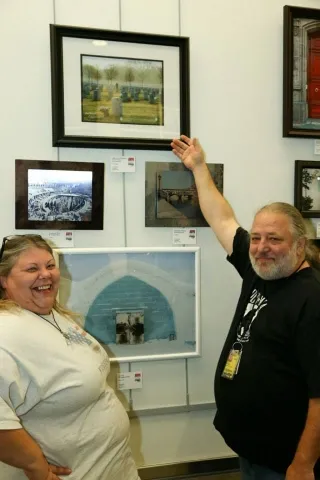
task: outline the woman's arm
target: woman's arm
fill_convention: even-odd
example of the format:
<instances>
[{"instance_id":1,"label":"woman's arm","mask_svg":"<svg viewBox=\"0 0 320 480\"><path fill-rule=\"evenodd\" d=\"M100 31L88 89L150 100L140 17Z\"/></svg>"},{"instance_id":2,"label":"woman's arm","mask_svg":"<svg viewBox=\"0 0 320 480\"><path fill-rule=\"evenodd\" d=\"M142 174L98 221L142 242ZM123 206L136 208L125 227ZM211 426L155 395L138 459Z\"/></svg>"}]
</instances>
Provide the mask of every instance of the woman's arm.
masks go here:
<instances>
[{"instance_id":1,"label":"woman's arm","mask_svg":"<svg viewBox=\"0 0 320 480\"><path fill-rule=\"evenodd\" d=\"M63 467L52 468L48 463L43 454L39 446L25 430L22 427L21 429L9 430L0 430L0 461L16 468L23 469L27 477L31 480L38 480L57 479L56 473L60 475L68 475L72 472L70 469Z\"/></svg>"}]
</instances>

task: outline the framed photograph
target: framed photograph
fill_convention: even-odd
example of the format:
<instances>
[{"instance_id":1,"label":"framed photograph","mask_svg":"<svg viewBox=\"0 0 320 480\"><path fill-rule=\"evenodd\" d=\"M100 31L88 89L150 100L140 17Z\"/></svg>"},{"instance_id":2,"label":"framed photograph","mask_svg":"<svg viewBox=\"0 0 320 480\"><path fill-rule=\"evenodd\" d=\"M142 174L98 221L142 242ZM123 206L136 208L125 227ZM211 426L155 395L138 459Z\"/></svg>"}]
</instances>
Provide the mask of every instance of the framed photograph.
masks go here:
<instances>
[{"instance_id":1,"label":"framed photograph","mask_svg":"<svg viewBox=\"0 0 320 480\"><path fill-rule=\"evenodd\" d=\"M294 204L304 217L319 218L320 216L320 162L314 161L303 161L297 160L295 163L295 187Z\"/></svg>"},{"instance_id":2,"label":"framed photograph","mask_svg":"<svg viewBox=\"0 0 320 480\"><path fill-rule=\"evenodd\" d=\"M189 66L189 39L185 37L143 34L55 25L50 25L51 39L52 112L53 126L53 145L68 147L156 149L170 149L170 141L182 133L190 135Z\"/></svg>"},{"instance_id":3,"label":"framed photograph","mask_svg":"<svg viewBox=\"0 0 320 480\"><path fill-rule=\"evenodd\" d=\"M284 43L283 76L283 137L293 137L320 138L320 9L289 6L284 6Z\"/></svg>"},{"instance_id":4,"label":"framed photograph","mask_svg":"<svg viewBox=\"0 0 320 480\"><path fill-rule=\"evenodd\" d=\"M55 254L61 273L59 300L62 305L82 314L82 327L103 345L112 361L123 362L194 357L200 355L200 338L199 247L186 247L158 248L71 248L55 249Z\"/></svg>"},{"instance_id":5,"label":"framed photograph","mask_svg":"<svg viewBox=\"0 0 320 480\"><path fill-rule=\"evenodd\" d=\"M103 230L104 193L104 163L67 162L38 160L24 160L16 159L15 164L15 229L83 230Z\"/></svg>"},{"instance_id":6,"label":"framed photograph","mask_svg":"<svg viewBox=\"0 0 320 480\"><path fill-rule=\"evenodd\" d=\"M192 172L185 167L182 163L168 162L146 162L145 171L145 227L209 227L201 212L196 186ZM223 164L208 164L208 167L218 189L223 194Z\"/></svg>"},{"instance_id":7,"label":"framed photograph","mask_svg":"<svg viewBox=\"0 0 320 480\"><path fill-rule=\"evenodd\" d=\"M124 310L126 311L117 310L115 311L116 321L116 344L134 344L132 345L143 343L144 341L144 310L129 310Z\"/></svg>"}]
</instances>

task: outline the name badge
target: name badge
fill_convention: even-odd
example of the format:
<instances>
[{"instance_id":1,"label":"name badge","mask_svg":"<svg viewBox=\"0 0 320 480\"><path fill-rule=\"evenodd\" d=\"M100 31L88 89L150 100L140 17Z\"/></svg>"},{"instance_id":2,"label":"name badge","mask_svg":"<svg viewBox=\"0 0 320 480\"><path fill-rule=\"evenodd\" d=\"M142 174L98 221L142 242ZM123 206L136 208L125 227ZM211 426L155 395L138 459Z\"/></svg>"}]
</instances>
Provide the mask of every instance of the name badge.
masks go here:
<instances>
[{"instance_id":1,"label":"name badge","mask_svg":"<svg viewBox=\"0 0 320 480\"><path fill-rule=\"evenodd\" d=\"M232 348L229 353L224 369L222 373L222 377L227 379L232 380L237 373L238 373L242 352L242 348L238 349Z\"/></svg>"}]
</instances>

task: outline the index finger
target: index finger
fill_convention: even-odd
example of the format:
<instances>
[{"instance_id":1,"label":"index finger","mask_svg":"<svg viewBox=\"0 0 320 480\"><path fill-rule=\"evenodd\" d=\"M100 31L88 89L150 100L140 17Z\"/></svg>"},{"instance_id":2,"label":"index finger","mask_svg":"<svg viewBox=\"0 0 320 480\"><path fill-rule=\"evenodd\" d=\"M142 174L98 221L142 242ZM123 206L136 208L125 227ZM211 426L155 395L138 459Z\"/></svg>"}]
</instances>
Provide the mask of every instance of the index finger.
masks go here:
<instances>
[{"instance_id":1,"label":"index finger","mask_svg":"<svg viewBox=\"0 0 320 480\"><path fill-rule=\"evenodd\" d=\"M192 143L192 139L185 135L181 135L180 138L183 142L187 143L187 145L191 145Z\"/></svg>"},{"instance_id":2,"label":"index finger","mask_svg":"<svg viewBox=\"0 0 320 480\"><path fill-rule=\"evenodd\" d=\"M56 475L69 475L72 473L71 469L67 467L63 467L52 465L50 465L50 468L53 474L54 473Z\"/></svg>"},{"instance_id":3,"label":"index finger","mask_svg":"<svg viewBox=\"0 0 320 480\"><path fill-rule=\"evenodd\" d=\"M178 138L174 138L172 142L172 145L173 143L174 147L178 147L183 150L184 150L190 145L188 144L184 141L182 141Z\"/></svg>"}]
</instances>

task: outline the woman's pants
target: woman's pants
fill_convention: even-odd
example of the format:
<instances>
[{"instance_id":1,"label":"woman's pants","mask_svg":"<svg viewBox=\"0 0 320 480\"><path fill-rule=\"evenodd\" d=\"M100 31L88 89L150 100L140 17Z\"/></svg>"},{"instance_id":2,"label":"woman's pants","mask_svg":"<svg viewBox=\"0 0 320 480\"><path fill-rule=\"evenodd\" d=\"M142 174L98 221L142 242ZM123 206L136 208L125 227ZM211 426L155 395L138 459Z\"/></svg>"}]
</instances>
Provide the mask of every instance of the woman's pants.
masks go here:
<instances>
[{"instance_id":1,"label":"woman's pants","mask_svg":"<svg viewBox=\"0 0 320 480\"><path fill-rule=\"evenodd\" d=\"M241 480L285 480L285 474L281 474L270 469L259 465L250 463L249 461L241 457L240 458L240 462Z\"/></svg>"}]
</instances>

